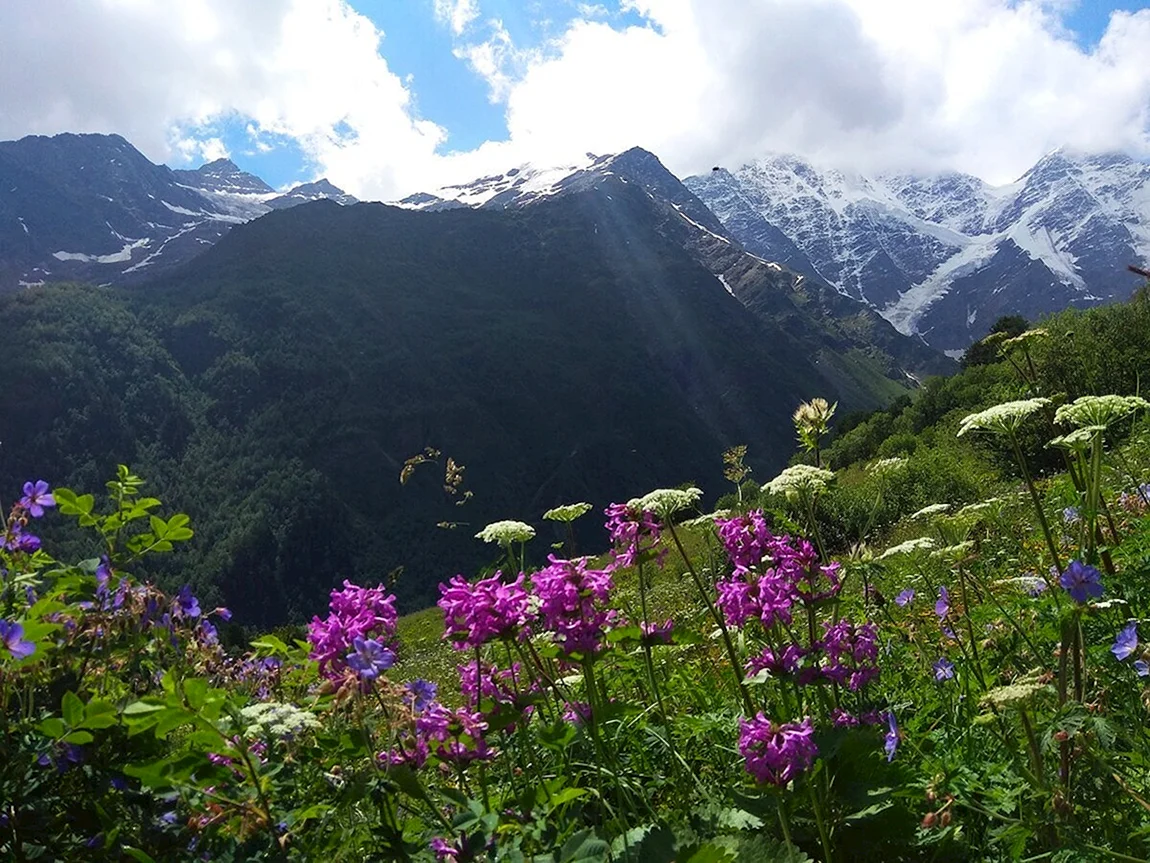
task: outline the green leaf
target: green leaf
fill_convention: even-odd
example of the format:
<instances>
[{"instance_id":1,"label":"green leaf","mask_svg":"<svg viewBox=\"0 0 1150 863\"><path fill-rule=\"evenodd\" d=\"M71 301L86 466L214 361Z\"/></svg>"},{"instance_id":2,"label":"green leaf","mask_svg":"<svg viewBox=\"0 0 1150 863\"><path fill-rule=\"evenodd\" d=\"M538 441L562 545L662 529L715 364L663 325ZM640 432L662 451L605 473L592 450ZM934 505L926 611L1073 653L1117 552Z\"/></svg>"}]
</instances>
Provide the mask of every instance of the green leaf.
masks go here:
<instances>
[{"instance_id":1,"label":"green leaf","mask_svg":"<svg viewBox=\"0 0 1150 863\"><path fill-rule=\"evenodd\" d=\"M54 739L59 739L65 734L67 727L62 719L58 717L49 717L40 722L37 727L38 731L45 736Z\"/></svg>"},{"instance_id":2,"label":"green leaf","mask_svg":"<svg viewBox=\"0 0 1150 863\"><path fill-rule=\"evenodd\" d=\"M579 832L570 837L564 844L560 852L560 863L591 863L591 861L607 861L610 848L608 843L596 837L590 829Z\"/></svg>"},{"instance_id":3,"label":"green leaf","mask_svg":"<svg viewBox=\"0 0 1150 863\"><path fill-rule=\"evenodd\" d=\"M191 708L197 710L202 707L206 699L208 692L208 682L200 678L190 678L183 682L185 695Z\"/></svg>"},{"instance_id":4,"label":"green leaf","mask_svg":"<svg viewBox=\"0 0 1150 863\"><path fill-rule=\"evenodd\" d=\"M274 635L266 635L259 639L250 642L250 646L258 650L264 650L274 654L288 655L290 648L282 640Z\"/></svg>"},{"instance_id":5,"label":"green leaf","mask_svg":"<svg viewBox=\"0 0 1150 863\"><path fill-rule=\"evenodd\" d=\"M69 691L64 694L62 701L61 710L64 720L68 726L75 728L82 724L84 716L84 707L83 703L75 693Z\"/></svg>"},{"instance_id":6,"label":"green leaf","mask_svg":"<svg viewBox=\"0 0 1150 863\"><path fill-rule=\"evenodd\" d=\"M159 715L154 730L155 738L160 739L165 737L172 731L194 720L196 715L180 708L168 707L165 712Z\"/></svg>"},{"instance_id":7,"label":"green leaf","mask_svg":"<svg viewBox=\"0 0 1150 863\"><path fill-rule=\"evenodd\" d=\"M723 847L714 843L705 843L685 851L680 858L683 863L727 863L736 859L736 853L731 849Z\"/></svg>"},{"instance_id":8,"label":"green leaf","mask_svg":"<svg viewBox=\"0 0 1150 863\"><path fill-rule=\"evenodd\" d=\"M91 743L94 739L93 735L88 731L82 730L77 730L69 733L63 738L64 742L75 744L86 744Z\"/></svg>"},{"instance_id":9,"label":"green leaf","mask_svg":"<svg viewBox=\"0 0 1150 863\"><path fill-rule=\"evenodd\" d=\"M122 846L123 853L140 863L157 863L154 859L145 852L137 848L129 846Z\"/></svg>"},{"instance_id":10,"label":"green leaf","mask_svg":"<svg viewBox=\"0 0 1150 863\"><path fill-rule=\"evenodd\" d=\"M142 701L137 701L126 706L123 711L124 716L133 716L153 713L164 709L163 705L150 703Z\"/></svg>"}]
</instances>

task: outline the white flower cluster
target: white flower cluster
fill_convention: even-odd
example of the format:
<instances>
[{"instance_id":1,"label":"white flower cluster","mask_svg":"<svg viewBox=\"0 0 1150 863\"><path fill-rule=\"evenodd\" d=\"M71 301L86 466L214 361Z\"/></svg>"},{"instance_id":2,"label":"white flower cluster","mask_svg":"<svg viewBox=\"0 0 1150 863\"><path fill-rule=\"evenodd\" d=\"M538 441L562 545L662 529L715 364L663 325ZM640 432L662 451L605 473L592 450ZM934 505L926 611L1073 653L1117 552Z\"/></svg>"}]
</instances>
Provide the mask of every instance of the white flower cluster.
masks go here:
<instances>
[{"instance_id":1,"label":"white flower cluster","mask_svg":"<svg viewBox=\"0 0 1150 863\"><path fill-rule=\"evenodd\" d=\"M1092 441L1096 433L1105 430L1105 426L1099 425L1088 425L1076 429L1064 435L1054 438L1049 442L1049 446L1063 448L1073 451L1086 449Z\"/></svg>"},{"instance_id":2,"label":"white flower cluster","mask_svg":"<svg viewBox=\"0 0 1150 863\"><path fill-rule=\"evenodd\" d=\"M1007 349L1019 346L1025 346L1034 341L1039 340L1048 336L1048 331L1041 328L1036 328L1026 331L1012 338L1009 338L1002 342L1002 348Z\"/></svg>"},{"instance_id":3,"label":"white flower cluster","mask_svg":"<svg viewBox=\"0 0 1150 863\"><path fill-rule=\"evenodd\" d=\"M563 505L550 509L542 515L545 520L569 523L581 517L592 509L592 504L584 502Z\"/></svg>"},{"instance_id":4,"label":"white flower cluster","mask_svg":"<svg viewBox=\"0 0 1150 863\"><path fill-rule=\"evenodd\" d=\"M507 546L514 542L526 542L535 536L534 528L523 522L512 520L503 520L489 524L476 534L476 538L489 543L497 543L502 546Z\"/></svg>"},{"instance_id":5,"label":"white flower cluster","mask_svg":"<svg viewBox=\"0 0 1150 863\"><path fill-rule=\"evenodd\" d=\"M687 489L656 489L639 498L630 499L627 504L628 509L635 512L647 511L653 513L661 518L665 518L675 513L692 507L702 498L703 492L699 488L691 487Z\"/></svg>"},{"instance_id":6,"label":"white flower cluster","mask_svg":"<svg viewBox=\"0 0 1150 863\"><path fill-rule=\"evenodd\" d=\"M1150 409L1150 403L1140 397L1109 394L1100 396L1084 396L1069 404L1059 407L1055 415L1056 422L1079 427L1090 426L1108 426L1115 421L1125 417L1137 410Z\"/></svg>"},{"instance_id":7,"label":"white flower cluster","mask_svg":"<svg viewBox=\"0 0 1150 863\"><path fill-rule=\"evenodd\" d=\"M702 527L713 526L716 519L731 517L731 509L723 509L718 509L711 513L700 516L683 522L683 525L689 527Z\"/></svg>"},{"instance_id":8,"label":"white flower cluster","mask_svg":"<svg viewBox=\"0 0 1150 863\"><path fill-rule=\"evenodd\" d=\"M900 457L891 457L877 460L867 467L867 471L875 475L881 476L895 472L903 467L907 464L907 459Z\"/></svg>"},{"instance_id":9,"label":"white flower cluster","mask_svg":"<svg viewBox=\"0 0 1150 863\"><path fill-rule=\"evenodd\" d=\"M920 538L911 539L889 548L880 555L879 560L886 559L901 554L908 554L922 550L924 551L934 549L936 545L935 541L929 537L918 537Z\"/></svg>"},{"instance_id":10,"label":"white flower cluster","mask_svg":"<svg viewBox=\"0 0 1150 863\"><path fill-rule=\"evenodd\" d=\"M937 503L925 507L912 514L910 517L912 520L945 513L952 507L949 503Z\"/></svg>"},{"instance_id":11,"label":"white flower cluster","mask_svg":"<svg viewBox=\"0 0 1150 863\"><path fill-rule=\"evenodd\" d=\"M291 705L277 702L263 702L241 708L241 716L250 723L245 732L246 737L258 737L267 735L279 737L288 737L306 730L320 727L320 721L311 713Z\"/></svg>"},{"instance_id":12,"label":"white flower cluster","mask_svg":"<svg viewBox=\"0 0 1150 863\"><path fill-rule=\"evenodd\" d=\"M970 431L983 431L995 433L1011 433L1017 430L1024 420L1033 413L1050 404L1050 398L1033 398L999 404L980 412L969 415L962 420L957 435L961 436Z\"/></svg>"},{"instance_id":13,"label":"white flower cluster","mask_svg":"<svg viewBox=\"0 0 1150 863\"><path fill-rule=\"evenodd\" d=\"M817 492L826 488L834 479L834 475L831 471L804 464L796 464L783 470L779 475L764 485L762 490L771 494L784 494L789 498L805 492Z\"/></svg>"}]
</instances>

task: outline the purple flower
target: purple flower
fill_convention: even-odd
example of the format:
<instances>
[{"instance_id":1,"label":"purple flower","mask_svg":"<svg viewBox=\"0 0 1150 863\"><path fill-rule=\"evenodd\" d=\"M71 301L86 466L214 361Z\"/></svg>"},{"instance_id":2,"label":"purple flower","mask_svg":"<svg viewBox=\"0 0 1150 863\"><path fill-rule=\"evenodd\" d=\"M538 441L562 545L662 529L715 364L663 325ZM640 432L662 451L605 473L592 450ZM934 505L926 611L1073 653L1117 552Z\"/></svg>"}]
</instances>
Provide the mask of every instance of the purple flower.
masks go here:
<instances>
[{"instance_id":1,"label":"purple flower","mask_svg":"<svg viewBox=\"0 0 1150 863\"><path fill-rule=\"evenodd\" d=\"M26 482L23 487L24 496L20 499L19 504L26 509L33 518L39 518L43 516L45 508L55 507L56 503L54 496L50 493L48 483L42 480Z\"/></svg>"},{"instance_id":2,"label":"purple flower","mask_svg":"<svg viewBox=\"0 0 1150 863\"><path fill-rule=\"evenodd\" d=\"M1138 641L1137 626L1135 622L1131 622L1120 632L1110 650L1119 661L1123 661L1133 654L1138 645Z\"/></svg>"},{"instance_id":3,"label":"purple flower","mask_svg":"<svg viewBox=\"0 0 1150 863\"><path fill-rule=\"evenodd\" d=\"M217 607L213 613L220 617L220 619L226 622L231 620L232 616L232 612L226 607Z\"/></svg>"},{"instance_id":4,"label":"purple flower","mask_svg":"<svg viewBox=\"0 0 1150 863\"><path fill-rule=\"evenodd\" d=\"M942 657L937 660L933 665L934 673L936 681L942 682L953 678L955 674L954 668L954 664L946 658Z\"/></svg>"},{"instance_id":5,"label":"purple flower","mask_svg":"<svg viewBox=\"0 0 1150 863\"><path fill-rule=\"evenodd\" d=\"M6 550L14 552L34 553L42 546L39 538L25 531L18 522L12 526L11 532L3 540L2 547Z\"/></svg>"},{"instance_id":6,"label":"purple flower","mask_svg":"<svg viewBox=\"0 0 1150 863\"><path fill-rule=\"evenodd\" d=\"M896 753L898 747L900 736L897 721L893 711L888 711L887 718L888 730L884 737L884 748L888 762L892 761Z\"/></svg>"},{"instance_id":7,"label":"purple flower","mask_svg":"<svg viewBox=\"0 0 1150 863\"><path fill-rule=\"evenodd\" d=\"M915 590L908 588L901 591L894 599L895 604L901 607L904 607L910 604L913 600L915 596Z\"/></svg>"},{"instance_id":8,"label":"purple flower","mask_svg":"<svg viewBox=\"0 0 1150 863\"><path fill-rule=\"evenodd\" d=\"M176 598L179 610L184 616L191 617L199 617L202 613L197 599L192 592L190 586L186 584L180 588Z\"/></svg>"},{"instance_id":9,"label":"purple flower","mask_svg":"<svg viewBox=\"0 0 1150 863\"><path fill-rule=\"evenodd\" d=\"M1081 519L1080 508L1072 506L1064 508L1062 515L1064 523L1068 525L1078 523Z\"/></svg>"},{"instance_id":10,"label":"purple flower","mask_svg":"<svg viewBox=\"0 0 1150 863\"><path fill-rule=\"evenodd\" d=\"M640 627L644 642L648 644L671 644L674 625L673 619L666 619L663 624L651 623L641 623Z\"/></svg>"},{"instance_id":11,"label":"purple flower","mask_svg":"<svg viewBox=\"0 0 1150 863\"><path fill-rule=\"evenodd\" d=\"M1133 666L1138 676L1143 677L1150 676L1150 663L1144 660L1140 659L1134 662Z\"/></svg>"},{"instance_id":12,"label":"purple flower","mask_svg":"<svg viewBox=\"0 0 1150 863\"><path fill-rule=\"evenodd\" d=\"M441 599L437 603L444 613L446 626L444 637L451 640L458 649L474 648L493 639L514 636L531 618L528 594L523 586L525 576L521 574L512 582L503 584L500 572L494 575L470 585L461 575L453 577L448 585L440 584Z\"/></svg>"},{"instance_id":13,"label":"purple flower","mask_svg":"<svg viewBox=\"0 0 1150 863\"><path fill-rule=\"evenodd\" d=\"M346 667L346 658L355 638L389 639L394 636L398 616L394 605L396 596L386 593L382 585L372 588L363 588L345 580L343 591L331 591L330 612L326 620L314 617L309 626L308 639L312 646L310 658L318 661L321 674L329 679L339 679Z\"/></svg>"},{"instance_id":14,"label":"purple flower","mask_svg":"<svg viewBox=\"0 0 1150 863\"><path fill-rule=\"evenodd\" d=\"M0 641L15 659L21 660L33 654L36 649L35 643L23 639L24 630L21 624L0 619Z\"/></svg>"},{"instance_id":15,"label":"purple flower","mask_svg":"<svg viewBox=\"0 0 1150 863\"><path fill-rule=\"evenodd\" d=\"M746 770L760 783L769 783L779 786L785 785L801 772L811 766L818 751L813 739L814 730L811 718L807 717L800 723L775 724L761 712L751 719L740 719L739 752L744 757Z\"/></svg>"},{"instance_id":16,"label":"purple flower","mask_svg":"<svg viewBox=\"0 0 1150 863\"><path fill-rule=\"evenodd\" d=\"M1083 604L1091 597L1096 599L1102 595L1103 591L1100 574L1097 569L1074 559L1060 577L1060 584L1077 603Z\"/></svg>"},{"instance_id":17,"label":"purple flower","mask_svg":"<svg viewBox=\"0 0 1150 863\"><path fill-rule=\"evenodd\" d=\"M395 653L374 639L364 639L360 637L355 637L352 642L354 650L346 656L347 663L363 680L374 680L382 673L394 665L396 658Z\"/></svg>"},{"instance_id":18,"label":"purple flower","mask_svg":"<svg viewBox=\"0 0 1150 863\"><path fill-rule=\"evenodd\" d=\"M940 621L946 618L950 609L949 593L945 586L941 586L939 590L939 597L935 605L935 614L939 617Z\"/></svg>"},{"instance_id":19,"label":"purple flower","mask_svg":"<svg viewBox=\"0 0 1150 863\"><path fill-rule=\"evenodd\" d=\"M539 624L543 630L553 632L556 642L567 653L595 654L601 648L605 630L616 621L617 613L605 607L610 593L614 586L611 576L612 569L588 569L587 559L563 560L551 555L547 567L534 574L532 578L535 593L539 601Z\"/></svg>"},{"instance_id":20,"label":"purple flower","mask_svg":"<svg viewBox=\"0 0 1150 863\"><path fill-rule=\"evenodd\" d=\"M435 699L437 695L437 684L423 679L417 679L406 684L408 695L404 697L412 706L416 713L422 713Z\"/></svg>"},{"instance_id":21,"label":"purple flower","mask_svg":"<svg viewBox=\"0 0 1150 863\"><path fill-rule=\"evenodd\" d=\"M654 514L648 511L633 512L626 503L616 503L608 506L605 510L607 520L604 525L610 536L614 547L613 555L616 563L621 566L628 567L635 565L642 553L655 547L658 542L660 534L660 526ZM648 541L647 545L642 544L645 537Z\"/></svg>"},{"instance_id":22,"label":"purple flower","mask_svg":"<svg viewBox=\"0 0 1150 863\"><path fill-rule=\"evenodd\" d=\"M200 627L204 640L206 644L213 645L218 643L218 633L217 629L207 618L203 618L200 623Z\"/></svg>"}]
</instances>

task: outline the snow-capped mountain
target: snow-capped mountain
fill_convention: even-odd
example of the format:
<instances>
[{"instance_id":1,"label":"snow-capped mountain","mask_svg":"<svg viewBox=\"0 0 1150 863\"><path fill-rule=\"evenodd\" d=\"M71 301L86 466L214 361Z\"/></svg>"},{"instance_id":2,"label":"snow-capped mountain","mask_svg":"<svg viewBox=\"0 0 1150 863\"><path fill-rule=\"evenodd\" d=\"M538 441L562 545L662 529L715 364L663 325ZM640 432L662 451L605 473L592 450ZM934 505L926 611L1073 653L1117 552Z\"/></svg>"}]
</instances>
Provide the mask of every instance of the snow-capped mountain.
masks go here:
<instances>
[{"instance_id":1,"label":"snow-capped mountain","mask_svg":"<svg viewBox=\"0 0 1150 863\"><path fill-rule=\"evenodd\" d=\"M596 192L603 230L626 235L634 219L653 220L662 234L684 248L730 293L756 314L781 324L817 358L821 370L843 391L869 392L868 373L903 383L925 375L950 371L948 361L915 337L902 335L867 304L827 286L823 280L803 276L800 261L778 253L761 254L745 247L696 194L668 171L654 154L637 147L615 155L586 154L584 158L561 166L524 165L467 183L408 196L395 205L417 210L440 210L464 207L491 209L527 209L560 195ZM623 189L640 189L644 203L642 214L622 205Z\"/></svg>"},{"instance_id":2,"label":"snow-capped mountain","mask_svg":"<svg viewBox=\"0 0 1150 863\"><path fill-rule=\"evenodd\" d=\"M323 179L281 193L224 158L191 170L173 170L152 163L119 135L64 134L51 137L34 136L0 143L0 290L31 286L47 281L74 279L102 284L135 282L185 262L216 241L234 224L245 222L269 212L320 198L331 198L344 205L356 201Z\"/></svg>"},{"instance_id":3,"label":"snow-capped mountain","mask_svg":"<svg viewBox=\"0 0 1150 863\"><path fill-rule=\"evenodd\" d=\"M956 353L984 334L1000 315L1018 313L1033 319L1050 311L1126 299L1137 285L1124 268L1150 258L1150 166L1118 154L1087 155L1058 150L1046 156L1016 182L996 187L964 174L866 176L818 168L794 156L771 156L730 171L721 168L683 181L749 251L835 285L837 289L876 308L902 332L920 334L934 346Z\"/></svg>"}]
</instances>

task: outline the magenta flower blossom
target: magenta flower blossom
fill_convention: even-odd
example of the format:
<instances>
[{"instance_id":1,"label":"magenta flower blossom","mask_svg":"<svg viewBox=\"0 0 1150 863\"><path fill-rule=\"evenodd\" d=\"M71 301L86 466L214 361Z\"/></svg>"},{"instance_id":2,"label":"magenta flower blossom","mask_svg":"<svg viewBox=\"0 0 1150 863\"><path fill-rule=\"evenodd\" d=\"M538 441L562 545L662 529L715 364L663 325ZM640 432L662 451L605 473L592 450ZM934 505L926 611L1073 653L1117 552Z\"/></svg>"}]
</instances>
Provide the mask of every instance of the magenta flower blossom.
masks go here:
<instances>
[{"instance_id":1,"label":"magenta flower blossom","mask_svg":"<svg viewBox=\"0 0 1150 863\"><path fill-rule=\"evenodd\" d=\"M416 732L427 744L430 750L442 760L465 764L475 760L489 760L497 753L486 744L484 733L489 727L481 714L464 709L452 711L438 703L432 703L416 720Z\"/></svg>"},{"instance_id":2,"label":"magenta flower blossom","mask_svg":"<svg viewBox=\"0 0 1150 863\"><path fill-rule=\"evenodd\" d=\"M1099 571L1094 567L1074 559L1060 577L1060 584L1077 603L1084 604L1090 598L1099 598L1103 593L1103 588Z\"/></svg>"},{"instance_id":3,"label":"magenta flower blossom","mask_svg":"<svg viewBox=\"0 0 1150 863\"><path fill-rule=\"evenodd\" d=\"M454 576L448 585L439 584L441 598L438 603L444 613L446 626L444 637L451 640L458 649L470 649L497 638L511 637L531 620L529 596L523 587L524 577L521 573L514 582L503 584L501 572L494 575L470 585L461 575Z\"/></svg>"},{"instance_id":4,"label":"magenta flower blossom","mask_svg":"<svg viewBox=\"0 0 1150 863\"><path fill-rule=\"evenodd\" d=\"M587 568L587 559L563 560L550 555L548 566L533 575L532 580L535 594L539 602L539 625L543 630L553 632L556 641L566 653L594 654L601 648L605 630L617 620L617 613L605 607L610 591L614 588L610 569L596 570Z\"/></svg>"},{"instance_id":5,"label":"magenta flower blossom","mask_svg":"<svg viewBox=\"0 0 1150 863\"><path fill-rule=\"evenodd\" d=\"M895 604L901 607L905 607L912 602L915 596L915 590L908 588L901 591L894 599Z\"/></svg>"},{"instance_id":6,"label":"magenta flower blossom","mask_svg":"<svg viewBox=\"0 0 1150 863\"><path fill-rule=\"evenodd\" d=\"M321 675L333 680L341 677L348 666L346 658L356 638L373 639L384 644L395 636L397 618L394 595L387 594L382 585L372 588L363 588L345 580L343 591L332 590L328 617L322 620L316 615L309 625L308 639L313 647L309 657L319 662Z\"/></svg>"},{"instance_id":7,"label":"magenta flower blossom","mask_svg":"<svg viewBox=\"0 0 1150 863\"><path fill-rule=\"evenodd\" d=\"M468 663L457 667L460 678L460 688L467 704L473 708L477 708L481 700L487 699L497 704L513 704L518 686L523 677L520 663L514 663L510 669L500 669L490 663L483 662L477 673L477 662L473 660Z\"/></svg>"},{"instance_id":8,"label":"magenta flower blossom","mask_svg":"<svg viewBox=\"0 0 1150 863\"><path fill-rule=\"evenodd\" d=\"M23 491L24 495L18 503L34 518L41 518L44 514L44 509L56 506L55 498L50 492L48 483L42 480L24 482Z\"/></svg>"},{"instance_id":9,"label":"magenta flower blossom","mask_svg":"<svg viewBox=\"0 0 1150 863\"><path fill-rule=\"evenodd\" d=\"M1133 654L1138 645L1138 641L1137 626L1135 622L1130 622L1118 635L1110 650L1119 661L1123 661Z\"/></svg>"},{"instance_id":10,"label":"magenta flower blossom","mask_svg":"<svg viewBox=\"0 0 1150 863\"><path fill-rule=\"evenodd\" d=\"M823 677L848 687L855 692L879 676L877 663L877 627L872 623L857 625L846 619L834 624L823 623L824 635L821 646L827 662L821 669Z\"/></svg>"},{"instance_id":11,"label":"magenta flower blossom","mask_svg":"<svg viewBox=\"0 0 1150 863\"><path fill-rule=\"evenodd\" d=\"M775 541L773 534L769 530L762 510L754 510L744 515L727 519L719 518L715 520L718 534L736 574L745 572L758 568L769 553Z\"/></svg>"},{"instance_id":12,"label":"magenta flower blossom","mask_svg":"<svg viewBox=\"0 0 1150 863\"><path fill-rule=\"evenodd\" d=\"M14 659L21 660L33 654L36 648L34 643L24 639L24 629L20 623L0 619L0 641Z\"/></svg>"},{"instance_id":13,"label":"magenta flower blossom","mask_svg":"<svg viewBox=\"0 0 1150 863\"><path fill-rule=\"evenodd\" d=\"M954 668L954 664L945 657L940 657L933 665L934 674L936 681L942 682L953 678L955 674Z\"/></svg>"},{"instance_id":14,"label":"magenta flower blossom","mask_svg":"<svg viewBox=\"0 0 1150 863\"><path fill-rule=\"evenodd\" d=\"M374 639L365 639L361 637L355 637L352 643L353 651L346 656L347 665L355 671L365 681L375 680L379 675L393 666L396 660L396 654Z\"/></svg>"},{"instance_id":15,"label":"magenta flower blossom","mask_svg":"<svg viewBox=\"0 0 1150 863\"><path fill-rule=\"evenodd\" d=\"M939 587L939 597L935 605L935 614L939 617L940 621L946 618L950 609L950 603L948 589L944 586Z\"/></svg>"},{"instance_id":16,"label":"magenta flower blossom","mask_svg":"<svg viewBox=\"0 0 1150 863\"><path fill-rule=\"evenodd\" d=\"M640 628L644 641L649 644L670 644L672 640L672 636L674 627L674 623L672 619L668 618L662 624L654 623L641 623Z\"/></svg>"},{"instance_id":17,"label":"magenta flower blossom","mask_svg":"<svg viewBox=\"0 0 1150 863\"><path fill-rule=\"evenodd\" d=\"M753 676L764 670L770 671L772 675L792 674L798 671L803 658L806 654L806 650L798 644L789 644L777 657L770 647L764 647L760 654L747 660L745 664L745 669L748 676Z\"/></svg>"},{"instance_id":18,"label":"magenta flower blossom","mask_svg":"<svg viewBox=\"0 0 1150 863\"><path fill-rule=\"evenodd\" d=\"M740 719L739 752L744 757L746 770L760 783L768 783L780 786L785 785L812 765L818 751L813 739L814 730L811 718L807 717L800 723L775 724L761 712L751 719Z\"/></svg>"},{"instance_id":19,"label":"magenta flower blossom","mask_svg":"<svg viewBox=\"0 0 1150 863\"><path fill-rule=\"evenodd\" d=\"M653 548L658 542L660 534L660 525L655 515L648 511L634 512L626 503L616 503L608 506L605 510L607 518L605 525L614 547L614 559L619 566L628 567L635 565L642 553Z\"/></svg>"}]
</instances>

